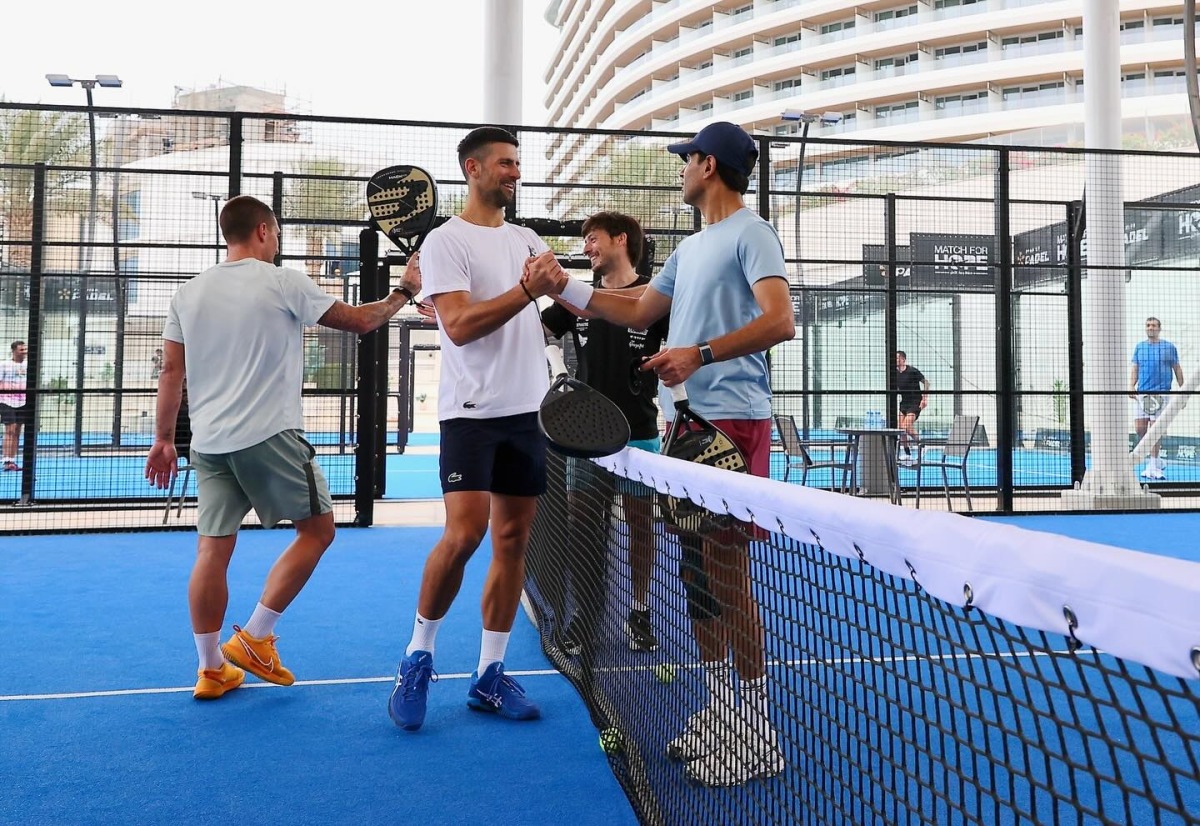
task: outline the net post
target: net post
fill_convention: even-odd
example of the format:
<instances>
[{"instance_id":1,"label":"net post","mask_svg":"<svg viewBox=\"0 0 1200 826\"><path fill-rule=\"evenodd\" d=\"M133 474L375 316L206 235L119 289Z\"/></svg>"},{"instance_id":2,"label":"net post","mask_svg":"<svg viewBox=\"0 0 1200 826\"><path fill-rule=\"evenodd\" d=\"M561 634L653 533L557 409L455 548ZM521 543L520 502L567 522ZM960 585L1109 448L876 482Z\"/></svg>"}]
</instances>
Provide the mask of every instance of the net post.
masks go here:
<instances>
[{"instance_id":1,"label":"net post","mask_svg":"<svg viewBox=\"0 0 1200 826\"><path fill-rule=\"evenodd\" d=\"M999 249L999 259L995 277L995 327L997 332L996 385L998 391L996 447L998 510L1003 513L1013 513L1013 452L1017 423L1015 406L1017 389L1014 375L1016 360L1012 347L1015 331L1013 301L1013 262L1011 224L1011 183L1010 179L1011 155L1009 148L1001 147L998 151L995 179L995 234Z\"/></svg>"},{"instance_id":2,"label":"net post","mask_svg":"<svg viewBox=\"0 0 1200 826\"><path fill-rule=\"evenodd\" d=\"M373 524L373 510L375 498L375 468L377 449L377 404L379 370L376 363L376 332L359 337L357 352L358 369L356 395L356 422L357 444L355 455L355 509L354 526L367 527ZM360 234L360 304L376 300L378 272L378 235L372 228L364 228Z\"/></svg>"}]
</instances>

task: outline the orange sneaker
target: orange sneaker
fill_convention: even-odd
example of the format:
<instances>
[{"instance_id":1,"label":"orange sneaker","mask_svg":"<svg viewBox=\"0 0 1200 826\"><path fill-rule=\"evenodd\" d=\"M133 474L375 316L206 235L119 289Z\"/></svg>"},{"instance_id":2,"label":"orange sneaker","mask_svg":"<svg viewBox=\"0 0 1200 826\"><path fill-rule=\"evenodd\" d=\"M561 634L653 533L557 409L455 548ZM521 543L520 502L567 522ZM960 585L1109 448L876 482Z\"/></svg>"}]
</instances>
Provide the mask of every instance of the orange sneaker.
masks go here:
<instances>
[{"instance_id":1,"label":"orange sneaker","mask_svg":"<svg viewBox=\"0 0 1200 826\"><path fill-rule=\"evenodd\" d=\"M202 669L198 671L198 678L193 694L195 700L207 700L218 699L226 693L235 689L243 683L245 675L243 670L228 663L222 663L221 669L207 670Z\"/></svg>"},{"instance_id":2,"label":"orange sneaker","mask_svg":"<svg viewBox=\"0 0 1200 826\"><path fill-rule=\"evenodd\" d=\"M292 685L295 680L293 673L282 665L275 644L278 637L272 636L261 639L254 638L235 624L233 636L222 647L222 652L227 660L265 681L284 686Z\"/></svg>"}]
</instances>

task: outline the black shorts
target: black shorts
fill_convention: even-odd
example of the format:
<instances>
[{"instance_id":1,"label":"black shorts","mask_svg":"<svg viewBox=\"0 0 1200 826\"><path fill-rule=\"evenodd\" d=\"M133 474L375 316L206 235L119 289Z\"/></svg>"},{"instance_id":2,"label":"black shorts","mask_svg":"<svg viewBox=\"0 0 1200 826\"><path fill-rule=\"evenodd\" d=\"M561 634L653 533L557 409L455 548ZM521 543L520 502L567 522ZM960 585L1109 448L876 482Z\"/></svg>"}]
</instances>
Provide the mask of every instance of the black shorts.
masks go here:
<instances>
[{"instance_id":1,"label":"black shorts","mask_svg":"<svg viewBox=\"0 0 1200 826\"><path fill-rule=\"evenodd\" d=\"M915 403L909 404L901 403L899 406L899 411L901 415L911 414L918 418L921 413L920 402Z\"/></svg>"},{"instance_id":2,"label":"black shorts","mask_svg":"<svg viewBox=\"0 0 1200 826\"><path fill-rule=\"evenodd\" d=\"M481 491L514 496L539 496L546 491L546 440L538 427L536 412L511 416L486 419L457 418L441 422L440 467L441 486L444 493L471 491Z\"/></svg>"},{"instance_id":3,"label":"black shorts","mask_svg":"<svg viewBox=\"0 0 1200 826\"><path fill-rule=\"evenodd\" d=\"M15 407L5 404L0 404L0 424L6 425L13 424L27 424L30 420L30 410L28 406Z\"/></svg>"}]
</instances>

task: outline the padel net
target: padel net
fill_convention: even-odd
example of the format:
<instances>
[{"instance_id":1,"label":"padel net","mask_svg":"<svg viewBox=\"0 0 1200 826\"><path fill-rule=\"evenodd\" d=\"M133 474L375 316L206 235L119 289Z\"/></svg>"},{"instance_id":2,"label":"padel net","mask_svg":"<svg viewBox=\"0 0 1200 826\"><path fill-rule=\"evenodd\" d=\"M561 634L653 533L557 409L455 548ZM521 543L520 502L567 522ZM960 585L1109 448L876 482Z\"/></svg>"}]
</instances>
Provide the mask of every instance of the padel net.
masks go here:
<instances>
[{"instance_id":1,"label":"padel net","mask_svg":"<svg viewBox=\"0 0 1200 826\"><path fill-rule=\"evenodd\" d=\"M920 512L719 470L627 448L595 462L550 455L549 491L541 502L529 550L526 597L549 658L580 691L612 767L643 823L979 824L1198 824L1200 815L1200 583L1193 563L1018 529L946 513ZM756 733L735 678L722 690L701 660L692 627L693 595L682 584L680 566L689 553L717 541L749 543L747 567L762 622L771 737ZM640 503L653 509L654 562L648 604L656 650L631 645L630 522L626 514ZM692 500L704 515L694 532L662 520L660 503L668 495ZM720 711L681 752L680 739L706 706Z\"/></svg>"}]
</instances>

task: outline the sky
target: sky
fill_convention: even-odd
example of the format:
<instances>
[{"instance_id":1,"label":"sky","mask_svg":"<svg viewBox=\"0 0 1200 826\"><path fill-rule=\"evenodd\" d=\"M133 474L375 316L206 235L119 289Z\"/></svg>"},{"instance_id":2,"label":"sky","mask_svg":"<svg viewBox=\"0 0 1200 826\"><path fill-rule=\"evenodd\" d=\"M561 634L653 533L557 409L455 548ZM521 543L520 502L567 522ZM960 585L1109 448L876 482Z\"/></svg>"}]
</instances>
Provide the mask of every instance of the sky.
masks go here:
<instances>
[{"instance_id":1,"label":"sky","mask_svg":"<svg viewBox=\"0 0 1200 826\"><path fill-rule=\"evenodd\" d=\"M46 73L62 73L78 79L113 73L124 81L123 89L96 89L95 104L139 108L170 108L177 86L189 91L219 85L246 85L286 93L293 110L321 116L464 122L483 120L483 0L395 0L391 3L289 4L267 0L205 0L193 6L139 0L28 2L7 1L3 12L4 46L0 51L0 97L9 102L83 104L87 98L81 88L52 88L45 79ZM544 125L543 77L559 32L542 19L548 0L523 0L523 124Z\"/></svg>"}]
</instances>

